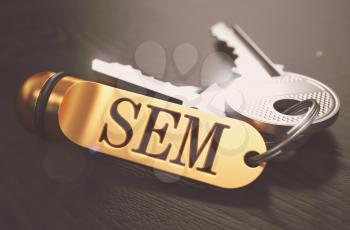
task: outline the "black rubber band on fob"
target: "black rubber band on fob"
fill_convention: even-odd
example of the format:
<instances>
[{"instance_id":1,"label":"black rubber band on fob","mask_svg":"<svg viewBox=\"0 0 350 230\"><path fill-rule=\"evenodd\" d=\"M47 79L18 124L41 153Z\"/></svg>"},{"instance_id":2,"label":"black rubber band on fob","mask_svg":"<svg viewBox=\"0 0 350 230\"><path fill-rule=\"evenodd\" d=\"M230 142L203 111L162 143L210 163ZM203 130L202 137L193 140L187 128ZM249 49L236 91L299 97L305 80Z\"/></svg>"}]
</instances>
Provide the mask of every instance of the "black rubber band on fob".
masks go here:
<instances>
[{"instance_id":1,"label":"black rubber band on fob","mask_svg":"<svg viewBox=\"0 0 350 230\"><path fill-rule=\"evenodd\" d=\"M45 138L45 113L49 98L52 92L58 81L60 81L63 77L67 76L67 74L63 72L60 72L56 73L47 80L44 84L41 90L37 99L34 111L34 126L39 135L43 138Z\"/></svg>"}]
</instances>

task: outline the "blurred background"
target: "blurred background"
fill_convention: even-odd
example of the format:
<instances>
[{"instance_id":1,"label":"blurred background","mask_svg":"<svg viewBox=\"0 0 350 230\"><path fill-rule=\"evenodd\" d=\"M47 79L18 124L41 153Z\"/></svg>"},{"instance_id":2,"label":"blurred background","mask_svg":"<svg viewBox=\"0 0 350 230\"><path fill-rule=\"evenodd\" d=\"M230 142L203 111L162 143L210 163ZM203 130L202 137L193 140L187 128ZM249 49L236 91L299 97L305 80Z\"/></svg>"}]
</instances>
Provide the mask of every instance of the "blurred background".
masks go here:
<instances>
[{"instance_id":1,"label":"blurred background","mask_svg":"<svg viewBox=\"0 0 350 230\"><path fill-rule=\"evenodd\" d=\"M139 1L133 0L69 0L54 1L50 0L10 1L3 0L0 4L0 105L0 229L229 229L347 229L349 224L350 182L349 106L350 44L350 2L346 0L297 0L231 1L187 0L166 1L158 0ZM18 88L28 75L41 71L65 71L82 78L92 80L96 78L91 69L91 61L95 58L132 65L160 79L176 83L203 86L210 84L211 78L217 71L230 70L235 57L232 52L216 42L209 32L210 26L219 21L240 25L257 43L274 62L284 64L286 70L303 74L324 82L337 92L341 101L341 112L337 122L327 130L316 134L290 160L271 162L258 180L247 187L237 190L219 190L187 180L173 177L139 166L83 149L67 142L48 142L25 130L17 120L15 110L15 102Z\"/></svg>"}]
</instances>

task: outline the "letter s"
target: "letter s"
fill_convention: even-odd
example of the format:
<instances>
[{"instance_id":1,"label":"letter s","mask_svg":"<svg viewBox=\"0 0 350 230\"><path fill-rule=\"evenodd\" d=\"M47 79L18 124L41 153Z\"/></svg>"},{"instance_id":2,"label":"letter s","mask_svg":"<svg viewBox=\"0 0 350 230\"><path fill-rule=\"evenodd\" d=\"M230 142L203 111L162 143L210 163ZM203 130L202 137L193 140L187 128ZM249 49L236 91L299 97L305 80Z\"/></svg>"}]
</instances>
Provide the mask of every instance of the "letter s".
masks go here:
<instances>
[{"instance_id":1,"label":"letter s","mask_svg":"<svg viewBox=\"0 0 350 230\"><path fill-rule=\"evenodd\" d=\"M133 131L131 125L119 114L118 109L119 104L123 102L128 102L133 106L134 110L134 119L137 119L139 113L141 108L141 103L137 104L131 100L127 98L120 98L113 103L110 110L110 115L115 122L120 125L120 127L124 130L126 135L124 140L121 144L116 144L112 143L108 137L108 125L106 122L105 124L99 139L99 142L105 141L108 145L114 148L121 148L127 145L131 139L133 135Z\"/></svg>"}]
</instances>

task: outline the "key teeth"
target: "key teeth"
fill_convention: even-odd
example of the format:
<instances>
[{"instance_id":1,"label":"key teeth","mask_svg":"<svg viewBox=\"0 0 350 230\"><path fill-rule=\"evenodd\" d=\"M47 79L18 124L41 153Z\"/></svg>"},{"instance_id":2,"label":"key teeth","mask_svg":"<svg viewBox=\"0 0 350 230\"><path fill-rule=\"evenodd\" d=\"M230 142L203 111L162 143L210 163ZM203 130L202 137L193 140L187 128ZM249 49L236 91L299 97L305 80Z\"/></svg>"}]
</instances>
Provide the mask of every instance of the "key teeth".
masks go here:
<instances>
[{"instance_id":1,"label":"key teeth","mask_svg":"<svg viewBox=\"0 0 350 230\"><path fill-rule=\"evenodd\" d=\"M241 72L239 69L241 58L239 54L240 50L237 50L237 45L235 45L233 40L229 38L231 37L234 32L232 28L228 26L223 22L218 22L211 27L211 32L212 36L216 38L217 40L225 43L227 47L231 48L233 49L232 53L236 56L237 56L234 62L237 66L232 69L232 73L242 76ZM284 66L279 64L274 64L273 62L273 64L278 71L278 72L283 73L284 71ZM241 30L241 29L238 25L234 25L235 30Z\"/></svg>"},{"instance_id":2,"label":"key teeth","mask_svg":"<svg viewBox=\"0 0 350 230\"><path fill-rule=\"evenodd\" d=\"M164 82L152 76L144 75L141 70L135 69L134 66L121 64L117 62L108 63L98 59L94 59L92 63L92 70L108 75L117 79L120 79L129 82L129 80L133 84L164 94L171 97L174 97L182 101L191 105L195 103L197 99L199 94L192 89L183 90L180 96L177 90L177 86L176 86L170 82Z\"/></svg>"},{"instance_id":3,"label":"key teeth","mask_svg":"<svg viewBox=\"0 0 350 230\"><path fill-rule=\"evenodd\" d=\"M132 72L140 76L141 76L143 75L141 71L141 70L136 69L130 65L123 65L119 63L112 63L114 64L118 64L125 67L125 70Z\"/></svg>"},{"instance_id":4,"label":"key teeth","mask_svg":"<svg viewBox=\"0 0 350 230\"><path fill-rule=\"evenodd\" d=\"M231 28L226 25L226 24L222 22L219 22L215 24L211 27L211 32L212 36L213 36L218 40L226 43L227 46L234 49L235 47L235 45L230 43L230 38L229 40L225 34L233 33L232 32ZM219 31L223 31L224 32L219 32Z\"/></svg>"},{"instance_id":5,"label":"key teeth","mask_svg":"<svg viewBox=\"0 0 350 230\"><path fill-rule=\"evenodd\" d=\"M141 70L137 69L130 65L126 65L118 63L119 62L113 62L115 63L110 63L112 64L119 65L124 68L125 68L126 75L132 74L137 75L142 83L142 84L146 84L143 81L142 77L145 76L152 80L155 80L155 77L153 76L148 75L144 74ZM144 86L145 88L145 85Z\"/></svg>"},{"instance_id":6,"label":"key teeth","mask_svg":"<svg viewBox=\"0 0 350 230\"><path fill-rule=\"evenodd\" d=\"M223 22L218 22L211 27L211 32L212 36L216 38L217 40L225 43L227 47L231 48L233 49L232 54L236 56L237 56L235 60L236 66L239 61L240 56L234 52L236 48L234 44L233 44L231 39L227 38L228 37L223 35L226 34L232 33L232 30ZM241 76L237 67L235 67L231 69L233 73L238 75ZM220 30L224 32L219 32Z\"/></svg>"},{"instance_id":7,"label":"key teeth","mask_svg":"<svg viewBox=\"0 0 350 230\"><path fill-rule=\"evenodd\" d=\"M235 78L236 77L240 77L243 75L241 74L240 73L238 67L233 67L231 70Z\"/></svg>"},{"instance_id":8,"label":"key teeth","mask_svg":"<svg viewBox=\"0 0 350 230\"><path fill-rule=\"evenodd\" d=\"M150 78L154 79L154 76L147 75L142 72L141 70L137 69L130 65L128 65L130 64L126 65L116 62L112 62L114 63L109 63L113 65L118 65L124 68L125 70L125 72L127 72L135 74L139 76L146 76Z\"/></svg>"}]
</instances>

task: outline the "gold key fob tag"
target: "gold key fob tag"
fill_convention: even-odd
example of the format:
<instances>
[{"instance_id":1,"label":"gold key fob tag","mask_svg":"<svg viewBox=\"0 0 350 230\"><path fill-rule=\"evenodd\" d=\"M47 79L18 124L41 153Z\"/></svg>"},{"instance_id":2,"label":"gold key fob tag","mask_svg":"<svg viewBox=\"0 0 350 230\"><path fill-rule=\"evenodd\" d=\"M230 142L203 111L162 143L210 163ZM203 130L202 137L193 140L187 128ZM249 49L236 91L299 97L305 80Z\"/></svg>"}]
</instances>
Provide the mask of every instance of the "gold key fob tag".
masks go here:
<instances>
[{"instance_id":1,"label":"gold key fob tag","mask_svg":"<svg viewBox=\"0 0 350 230\"><path fill-rule=\"evenodd\" d=\"M206 183L225 188L236 188L248 184L258 177L264 166L258 166L253 168L246 165L244 160L245 154L251 151L263 153L266 149L263 139L253 127L242 121L217 116L204 112L165 101L100 84L91 82L81 82L73 86L65 95L59 109L59 124L65 136L78 145L133 162Z\"/></svg>"},{"instance_id":2,"label":"gold key fob tag","mask_svg":"<svg viewBox=\"0 0 350 230\"><path fill-rule=\"evenodd\" d=\"M33 119L37 129L44 125L50 128L50 121L55 120L59 130L71 141L83 147L180 176L224 188L236 188L244 186L255 180L263 172L264 164L252 168L245 163L245 158L248 153L254 152L260 154L266 151L264 140L257 130L243 121L215 115L192 108L117 88L98 83L80 80L69 76L59 79L51 77L52 72L35 74L22 87L19 99L19 106L21 118L25 124L30 124ZM51 94L44 98L47 91ZM40 119L46 121L40 123ZM41 91L38 96L39 87ZM46 104L42 105L46 99Z\"/></svg>"}]
</instances>

